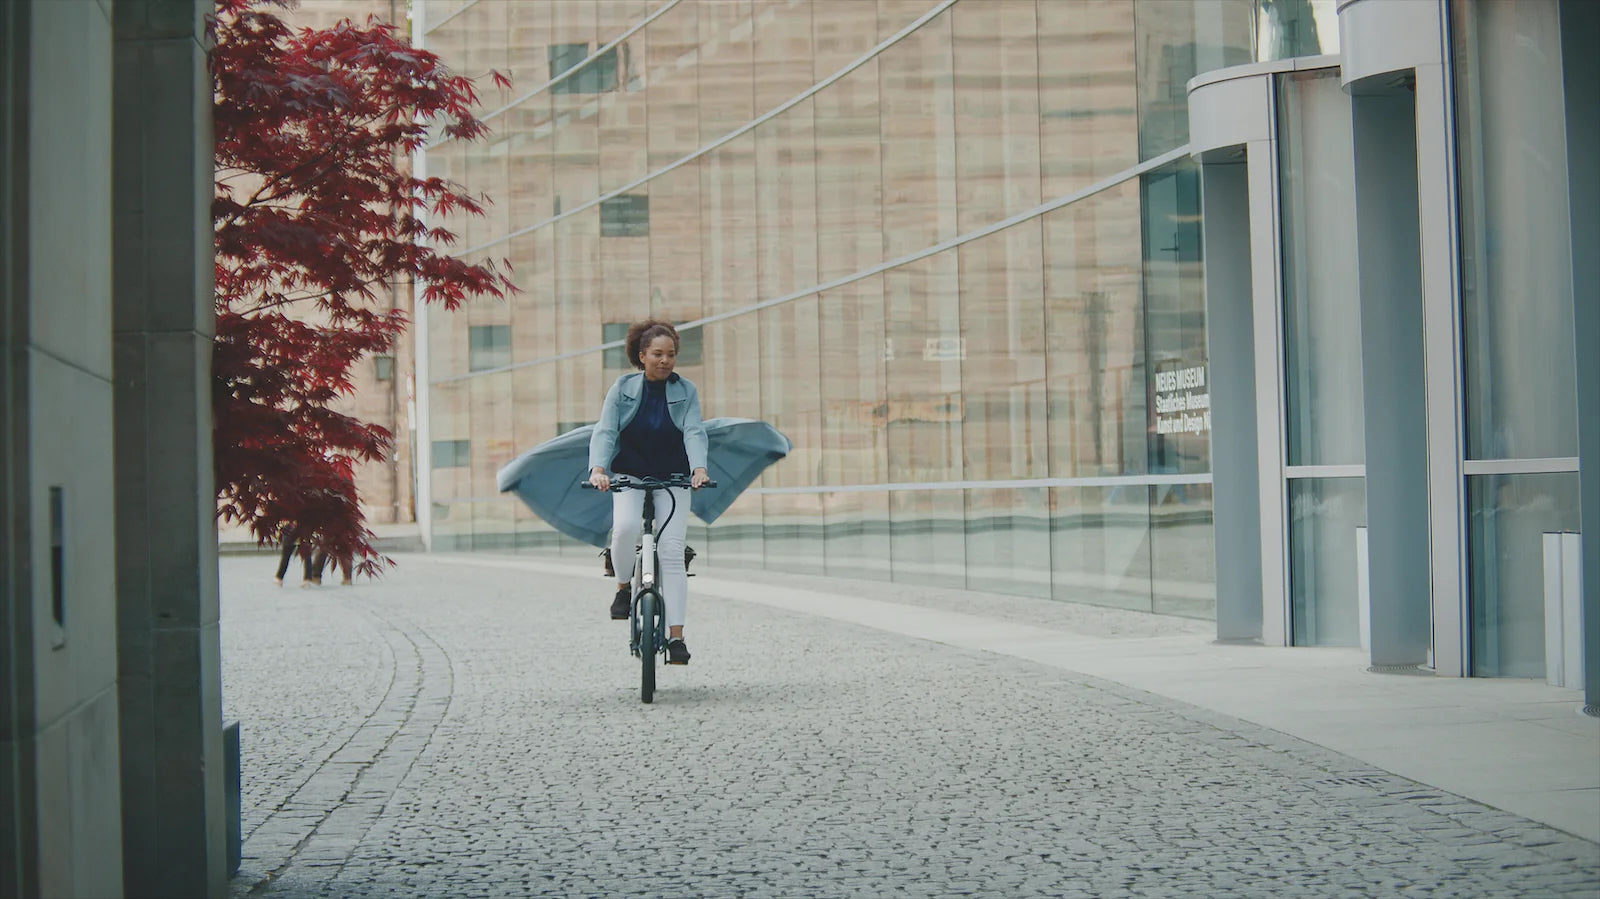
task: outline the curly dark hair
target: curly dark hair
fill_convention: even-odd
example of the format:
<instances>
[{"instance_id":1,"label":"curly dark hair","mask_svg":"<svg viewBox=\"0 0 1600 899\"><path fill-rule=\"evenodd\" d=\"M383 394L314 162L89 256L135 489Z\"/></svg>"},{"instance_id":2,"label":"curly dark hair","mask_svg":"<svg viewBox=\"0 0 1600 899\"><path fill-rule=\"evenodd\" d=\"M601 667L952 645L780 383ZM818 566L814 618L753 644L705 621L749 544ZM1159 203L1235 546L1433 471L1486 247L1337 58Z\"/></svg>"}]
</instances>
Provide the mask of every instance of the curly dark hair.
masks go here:
<instances>
[{"instance_id":1,"label":"curly dark hair","mask_svg":"<svg viewBox=\"0 0 1600 899\"><path fill-rule=\"evenodd\" d=\"M681 347L680 337L675 327L669 322L652 319L648 319L632 325L627 333L626 340L626 349L629 360L636 369L643 370L645 366L640 358L643 349L657 337L667 336L672 339L675 351Z\"/></svg>"}]
</instances>

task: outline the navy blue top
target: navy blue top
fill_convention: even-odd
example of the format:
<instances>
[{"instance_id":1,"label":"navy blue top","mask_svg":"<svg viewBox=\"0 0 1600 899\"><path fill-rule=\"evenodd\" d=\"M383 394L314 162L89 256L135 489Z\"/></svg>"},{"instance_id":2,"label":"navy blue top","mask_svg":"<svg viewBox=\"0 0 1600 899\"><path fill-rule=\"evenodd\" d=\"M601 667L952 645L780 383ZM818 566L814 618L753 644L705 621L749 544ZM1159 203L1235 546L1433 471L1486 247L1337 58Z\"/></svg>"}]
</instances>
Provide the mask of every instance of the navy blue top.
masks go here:
<instances>
[{"instance_id":1,"label":"navy blue top","mask_svg":"<svg viewBox=\"0 0 1600 899\"><path fill-rule=\"evenodd\" d=\"M618 450L610 466L613 472L641 477L666 478L676 474L689 474L690 470L683 434L671 419L666 398L666 381L651 381L646 377L639 407L633 418L619 434ZM675 373L668 378L678 377Z\"/></svg>"}]
</instances>

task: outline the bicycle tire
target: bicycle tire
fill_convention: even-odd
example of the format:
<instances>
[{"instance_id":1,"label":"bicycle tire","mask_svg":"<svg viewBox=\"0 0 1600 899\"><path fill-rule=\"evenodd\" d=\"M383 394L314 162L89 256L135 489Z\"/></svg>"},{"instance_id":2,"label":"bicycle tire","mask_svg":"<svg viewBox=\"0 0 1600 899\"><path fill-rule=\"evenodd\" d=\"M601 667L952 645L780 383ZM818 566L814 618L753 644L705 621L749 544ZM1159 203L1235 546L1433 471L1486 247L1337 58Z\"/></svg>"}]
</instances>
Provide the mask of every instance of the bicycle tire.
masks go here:
<instances>
[{"instance_id":1,"label":"bicycle tire","mask_svg":"<svg viewBox=\"0 0 1600 899\"><path fill-rule=\"evenodd\" d=\"M658 649L656 642L657 629L655 619L658 614L658 597L653 589L647 589L642 592L639 598L639 613L640 631L639 642L641 666L641 702L652 703L656 684L656 665Z\"/></svg>"}]
</instances>

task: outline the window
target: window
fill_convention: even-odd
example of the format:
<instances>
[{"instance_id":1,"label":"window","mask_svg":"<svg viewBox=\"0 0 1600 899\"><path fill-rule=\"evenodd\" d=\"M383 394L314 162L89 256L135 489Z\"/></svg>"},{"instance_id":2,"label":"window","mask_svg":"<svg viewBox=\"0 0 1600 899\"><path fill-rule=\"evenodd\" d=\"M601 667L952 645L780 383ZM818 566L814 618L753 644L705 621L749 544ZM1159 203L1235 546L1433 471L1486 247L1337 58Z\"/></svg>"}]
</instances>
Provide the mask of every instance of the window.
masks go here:
<instances>
[{"instance_id":1,"label":"window","mask_svg":"<svg viewBox=\"0 0 1600 899\"><path fill-rule=\"evenodd\" d=\"M437 440L432 442L432 468L468 467L470 463L470 440Z\"/></svg>"},{"instance_id":2,"label":"window","mask_svg":"<svg viewBox=\"0 0 1600 899\"><path fill-rule=\"evenodd\" d=\"M603 365L606 370L626 370L631 368L627 358L625 345L613 348L606 349L603 354ZM602 342L620 341L625 338L631 323L627 322L608 322L602 324Z\"/></svg>"},{"instance_id":3,"label":"window","mask_svg":"<svg viewBox=\"0 0 1600 899\"><path fill-rule=\"evenodd\" d=\"M485 326L470 326L469 331L469 371L480 371L504 367L511 363L510 337L510 327L506 325L489 325Z\"/></svg>"},{"instance_id":4,"label":"window","mask_svg":"<svg viewBox=\"0 0 1600 899\"><path fill-rule=\"evenodd\" d=\"M703 356L702 329L698 327L679 331L679 351L676 363L677 367L702 365ZM604 351L604 369L630 371L633 367L628 360L625 347L615 347ZM602 343L624 340L632 322L609 322L602 324Z\"/></svg>"},{"instance_id":5,"label":"window","mask_svg":"<svg viewBox=\"0 0 1600 899\"><path fill-rule=\"evenodd\" d=\"M600 208L601 237L624 237L645 236L649 235L649 197L644 195L623 195L601 201Z\"/></svg>"},{"instance_id":6,"label":"window","mask_svg":"<svg viewBox=\"0 0 1600 899\"><path fill-rule=\"evenodd\" d=\"M613 90L617 87L617 53L614 47L594 58L584 65L589 56L589 43L552 44L548 49L549 77L553 79L581 65L582 69L550 87L553 94L579 94L598 93Z\"/></svg>"},{"instance_id":7,"label":"window","mask_svg":"<svg viewBox=\"0 0 1600 899\"><path fill-rule=\"evenodd\" d=\"M393 380L394 374L394 357L384 355L374 356L375 377L379 381L388 381Z\"/></svg>"}]
</instances>

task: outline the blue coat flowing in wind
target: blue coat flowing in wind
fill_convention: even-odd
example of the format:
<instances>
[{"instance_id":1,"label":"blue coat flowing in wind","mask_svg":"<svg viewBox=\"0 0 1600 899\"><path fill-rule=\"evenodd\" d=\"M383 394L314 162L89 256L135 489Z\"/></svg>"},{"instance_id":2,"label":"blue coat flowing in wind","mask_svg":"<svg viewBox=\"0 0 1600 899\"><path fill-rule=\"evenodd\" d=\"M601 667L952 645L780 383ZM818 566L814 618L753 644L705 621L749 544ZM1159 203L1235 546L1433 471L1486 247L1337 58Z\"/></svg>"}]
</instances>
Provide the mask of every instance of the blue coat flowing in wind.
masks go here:
<instances>
[{"instance_id":1,"label":"blue coat flowing in wind","mask_svg":"<svg viewBox=\"0 0 1600 899\"><path fill-rule=\"evenodd\" d=\"M514 493L545 521L562 533L599 548L607 545L612 522L612 501L609 493L581 488L594 464L607 468L616 448L613 433L609 450L595 435L597 425L585 425L540 444L517 457L497 473L499 491ZM708 474L720 486L694 491L691 504L692 512L707 523L714 522L768 466L787 455L793 446L790 440L766 422L735 418L716 418L701 423L704 443L699 451ZM623 384L635 375L621 377L608 394L607 408L613 393L619 394L614 428L619 432L637 409L643 376L638 374L638 391L626 392ZM696 449L690 442L690 431L674 415L674 422L685 434L691 467L698 467ZM602 461L591 464L596 450L610 454ZM632 410L625 409L630 394L633 399ZM669 411L673 393L669 383ZM680 379L692 391L694 385Z\"/></svg>"}]
</instances>

